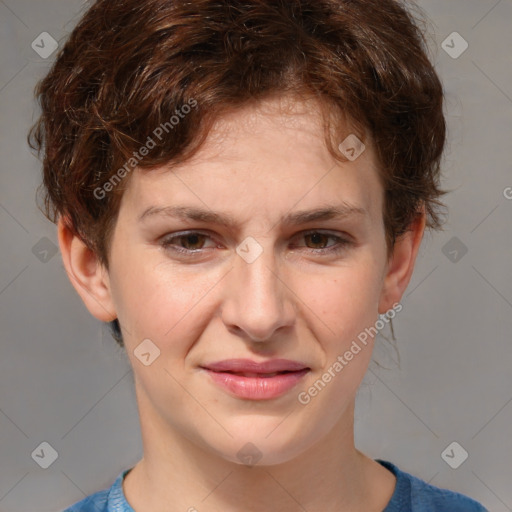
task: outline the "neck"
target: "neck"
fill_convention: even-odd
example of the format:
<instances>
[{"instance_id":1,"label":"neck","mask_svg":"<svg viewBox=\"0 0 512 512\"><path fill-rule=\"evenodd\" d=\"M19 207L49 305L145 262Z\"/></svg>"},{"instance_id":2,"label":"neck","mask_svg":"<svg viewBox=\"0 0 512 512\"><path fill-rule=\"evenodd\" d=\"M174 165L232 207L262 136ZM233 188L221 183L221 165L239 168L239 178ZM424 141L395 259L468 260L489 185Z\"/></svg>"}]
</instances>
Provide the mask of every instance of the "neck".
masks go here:
<instances>
[{"instance_id":1,"label":"neck","mask_svg":"<svg viewBox=\"0 0 512 512\"><path fill-rule=\"evenodd\" d=\"M320 441L297 456L283 463L263 466L247 466L227 460L207 447L203 447L180 434L178 430L170 428L154 411L145 400L139 399L139 405L144 457L126 477L123 486L127 500L137 512L196 512L208 511L239 512L242 503L245 512L301 512L305 510L346 511L372 510L376 502L383 509L390 499L394 485L394 475L355 449L353 431L354 403L347 409L333 429L323 436ZM378 497L368 491L377 487L381 493ZM383 475L386 479L387 487L383 487Z\"/></svg>"}]
</instances>

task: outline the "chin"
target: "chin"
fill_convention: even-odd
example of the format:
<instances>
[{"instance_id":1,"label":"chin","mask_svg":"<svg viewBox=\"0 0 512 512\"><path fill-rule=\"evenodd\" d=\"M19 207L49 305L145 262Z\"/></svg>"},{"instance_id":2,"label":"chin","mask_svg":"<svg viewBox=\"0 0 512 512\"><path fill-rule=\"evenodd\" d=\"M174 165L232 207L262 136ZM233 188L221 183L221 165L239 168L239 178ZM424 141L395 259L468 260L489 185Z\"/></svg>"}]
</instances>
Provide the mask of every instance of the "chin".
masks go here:
<instances>
[{"instance_id":1,"label":"chin","mask_svg":"<svg viewBox=\"0 0 512 512\"><path fill-rule=\"evenodd\" d=\"M270 418L266 421L262 422L255 421L248 418L245 424L245 429L240 422L237 429L227 428L233 437L224 437L225 442L220 446L216 443L210 444L210 448L227 461L246 466L268 466L286 463L294 459L314 444L314 440L307 440L304 432L299 436L295 430L291 430L285 425L287 420L283 422L282 418L278 421L274 418Z\"/></svg>"}]
</instances>

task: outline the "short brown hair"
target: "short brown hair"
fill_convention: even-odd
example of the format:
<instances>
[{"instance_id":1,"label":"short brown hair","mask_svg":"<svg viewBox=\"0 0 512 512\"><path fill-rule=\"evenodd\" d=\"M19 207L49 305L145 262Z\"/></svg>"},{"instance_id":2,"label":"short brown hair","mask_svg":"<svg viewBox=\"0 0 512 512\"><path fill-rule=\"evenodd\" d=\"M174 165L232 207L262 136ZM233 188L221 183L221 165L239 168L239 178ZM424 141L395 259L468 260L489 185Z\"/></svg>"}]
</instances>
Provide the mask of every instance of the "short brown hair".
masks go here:
<instances>
[{"instance_id":1,"label":"short brown hair","mask_svg":"<svg viewBox=\"0 0 512 512\"><path fill-rule=\"evenodd\" d=\"M108 268L109 244L127 179L119 186L112 186L116 177L128 175L126 164L159 126L166 126L166 134L144 158L129 165L149 170L171 162L184 162L199 149L214 121L226 111L284 93L317 98L327 119L334 111L350 120L352 129L362 141L370 136L376 150L385 197L383 215L388 251L408 228L423 205L427 214L427 228L441 228L439 197L447 192L439 189L440 165L445 139L442 85L428 57L424 34L407 3L396 0L122 0L98 0L87 10L69 37L48 74L38 84L35 92L43 112L29 133L29 144L41 154L44 148L43 174L44 212L55 223L60 214ZM328 136L325 142L334 157L344 158ZM183 115L183 107L194 102L196 106ZM98 190L109 190L109 194L98 199ZM334 130L337 144L344 139ZM333 134L326 122L326 133ZM179 115L179 123L170 122Z\"/></svg>"}]
</instances>

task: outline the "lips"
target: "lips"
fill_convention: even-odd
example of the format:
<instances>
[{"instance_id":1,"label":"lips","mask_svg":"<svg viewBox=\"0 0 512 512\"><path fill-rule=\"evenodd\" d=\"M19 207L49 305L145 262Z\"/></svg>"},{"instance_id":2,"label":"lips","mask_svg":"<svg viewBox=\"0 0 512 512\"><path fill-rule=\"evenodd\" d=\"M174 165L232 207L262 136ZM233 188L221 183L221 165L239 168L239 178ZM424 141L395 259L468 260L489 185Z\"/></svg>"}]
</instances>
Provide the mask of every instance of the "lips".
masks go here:
<instances>
[{"instance_id":1,"label":"lips","mask_svg":"<svg viewBox=\"0 0 512 512\"><path fill-rule=\"evenodd\" d=\"M280 374L291 373L287 371L282 371L284 372L262 373L238 372L216 372L219 373L228 373L233 375L245 377L250 378L270 378Z\"/></svg>"},{"instance_id":2,"label":"lips","mask_svg":"<svg viewBox=\"0 0 512 512\"><path fill-rule=\"evenodd\" d=\"M231 359L208 364L201 367L216 385L236 398L248 400L268 400L276 398L290 391L301 381L311 369L300 362L282 359L275 359L259 363L246 359Z\"/></svg>"},{"instance_id":3,"label":"lips","mask_svg":"<svg viewBox=\"0 0 512 512\"><path fill-rule=\"evenodd\" d=\"M274 359L262 362L257 362L247 359L230 359L206 364L201 367L211 371L218 372L230 373L242 376L251 377L271 377L283 373L287 373L301 371L309 368L302 363L295 361L284 359Z\"/></svg>"}]
</instances>

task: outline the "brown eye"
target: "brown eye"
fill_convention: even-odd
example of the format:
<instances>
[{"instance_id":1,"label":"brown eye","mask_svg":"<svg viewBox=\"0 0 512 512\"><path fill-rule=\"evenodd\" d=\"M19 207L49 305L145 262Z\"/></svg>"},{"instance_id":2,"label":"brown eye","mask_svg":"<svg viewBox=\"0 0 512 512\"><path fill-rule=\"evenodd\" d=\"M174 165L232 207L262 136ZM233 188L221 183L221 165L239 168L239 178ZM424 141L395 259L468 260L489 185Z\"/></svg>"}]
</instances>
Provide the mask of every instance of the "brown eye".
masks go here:
<instances>
[{"instance_id":1,"label":"brown eye","mask_svg":"<svg viewBox=\"0 0 512 512\"><path fill-rule=\"evenodd\" d=\"M193 254L205 248L205 243L210 237L205 234L197 232L191 232L187 233L183 233L165 237L161 242L162 247L167 250L188 254Z\"/></svg>"},{"instance_id":2,"label":"brown eye","mask_svg":"<svg viewBox=\"0 0 512 512\"><path fill-rule=\"evenodd\" d=\"M201 234L193 233L194 234L189 234L178 237L178 240L182 241L183 247L190 250L195 250L203 248L204 240L207 236Z\"/></svg>"},{"instance_id":3,"label":"brown eye","mask_svg":"<svg viewBox=\"0 0 512 512\"><path fill-rule=\"evenodd\" d=\"M318 246L318 245L323 246L327 243L329 238L333 238L333 236L332 235L328 235L321 233L316 232L314 233L305 235L305 240L309 239L313 245ZM312 247L310 248L317 249L322 249L326 247Z\"/></svg>"},{"instance_id":4,"label":"brown eye","mask_svg":"<svg viewBox=\"0 0 512 512\"><path fill-rule=\"evenodd\" d=\"M306 242L306 247L311 253L321 255L328 255L332 253L338 253L345 250L354 243L350 239L341 237L331 233L326 233L318 231L310 231L302 234L301 236ZM330 239L336 242L328 245Z\"/></svg>"}]
</instances>

